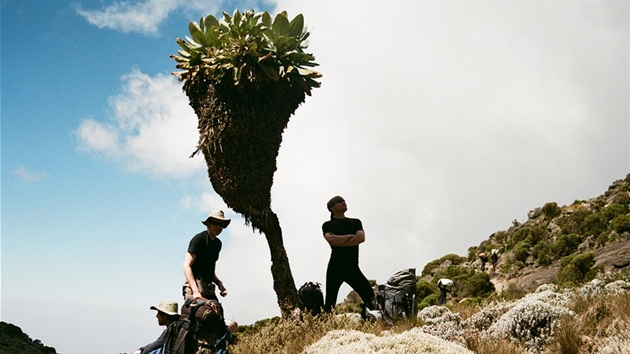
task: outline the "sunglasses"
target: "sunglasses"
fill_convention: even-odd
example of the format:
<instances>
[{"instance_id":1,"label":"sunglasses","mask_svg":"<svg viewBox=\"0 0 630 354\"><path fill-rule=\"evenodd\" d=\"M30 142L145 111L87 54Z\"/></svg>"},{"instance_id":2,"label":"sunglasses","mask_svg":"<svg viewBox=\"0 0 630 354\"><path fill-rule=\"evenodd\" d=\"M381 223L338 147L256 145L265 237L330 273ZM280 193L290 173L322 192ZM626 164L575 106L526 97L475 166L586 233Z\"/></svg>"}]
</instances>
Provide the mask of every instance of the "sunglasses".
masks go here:
<instances>
[{"instance_id":1,"label":"sunglasses","mask_svg":"<svg viewBox=\"0 0 630 354\"><path fill-rule=\"evenodd\" d=\"M210 220L206 223L209 224L216 226L220 226L223 227L224 225L225 224L219 221L211 220Z\"/></svg>"},{"instance_id":2,"label":"sunglasses","mask_svg":"<svg viewBox=\"0 0 630 354\"><path fill-rule=\"evenodd\" d=\"M343 199L337 199L336 201L335 199L335 204L338 203L343 203L346 201Z\"/></svg>"}]
</instances>

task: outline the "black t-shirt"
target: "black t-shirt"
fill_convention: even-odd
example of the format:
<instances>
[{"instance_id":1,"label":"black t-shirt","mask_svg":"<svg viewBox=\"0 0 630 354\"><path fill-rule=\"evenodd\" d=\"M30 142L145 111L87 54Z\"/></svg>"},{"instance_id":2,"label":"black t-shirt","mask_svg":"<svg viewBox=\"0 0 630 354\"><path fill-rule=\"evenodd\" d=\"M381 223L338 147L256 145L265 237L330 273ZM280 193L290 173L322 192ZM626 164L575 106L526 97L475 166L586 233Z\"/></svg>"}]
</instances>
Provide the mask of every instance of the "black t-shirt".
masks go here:
<instances>
[{"instance_id":1,"label":"black t-shirt","mask_svg":"<svg viewBox=\"0 0 630 354\"><path fill-rule=\"evenodd\" d=\"M188 252L196 256L191 268L196 279L201 279L208 283L213 283L214 278L216 263L219 257L222 246L220 239L216 238L212 241L210 238L207 231L203 231L194 236L189 243Z\"/></svg>"},{"instance_id":2,"label":"black t-shirt","mask_svg":"<svg viewBox=\"0 0 630 354\"><path fill-rule=\"evenodd\" d=\"M361 221L358 219L349 218L337 219L333 218L330 220L325 222L322 226L323 234L330 232L336 235L356 234L356 232L363 229ZM352 264L358 264L359 258L359 245L354 246L338 247L331 246L332 249L330 261L331 263Z\"/></svg>"}]
</instances>

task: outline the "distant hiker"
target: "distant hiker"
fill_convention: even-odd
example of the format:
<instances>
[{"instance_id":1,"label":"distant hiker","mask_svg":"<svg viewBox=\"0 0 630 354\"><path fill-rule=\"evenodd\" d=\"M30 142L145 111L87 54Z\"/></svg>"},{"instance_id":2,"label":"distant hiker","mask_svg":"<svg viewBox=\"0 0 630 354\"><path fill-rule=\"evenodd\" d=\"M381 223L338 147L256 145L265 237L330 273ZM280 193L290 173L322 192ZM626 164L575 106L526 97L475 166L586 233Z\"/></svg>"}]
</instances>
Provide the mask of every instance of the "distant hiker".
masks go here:
<instances>
[{"instance_id":1,"label":"distant hiker","mask_svg":"<svg viewBox=\"0 0 630 354\"><path fill-rule=\"evenodd\" d=\"M346 218L347 205L344 199L338 195L328 200L327 207L331 214L330 220L323 223L322 229L324 237L331 247L332 251L327 268L326 279L326 292L324 310L330 312L335 305L340 287L345 282L357 292L364 302L364 307L373 311L375 307L375 293L368 280L359 268L359 245L365 241L365 233L360 219Z\"/></svg>"},{"instance_id":2,"label":"distant hiker","mask_svg":"<svg viewBox=\"0 0 630 354\"><path fill-rule=\"evenodd\" d=\"M479 254L479 258L481 262L481 271L485 271L485 266L488 259L487 254L484 252L483 252Z\"/></svg>"},{"instance_id":3,"label":"distant hiker","mask_svg":"<svg viewBox=\"0 0 630 354\"><path fill-rule=\"evenodd\" d=\"M158 310L156 315L159 325L168 327L171 323L179 320L178 305L176 301L164 300L157 307L153 306L150 307L151 310ZM161 349L167 332L166 328L159 337L155 341L140 348L132 354L160 354L162 353Z\"/></svg>"},{"instance_id":4,"label":"distant hiker","mask_svg":"<svg viewBox=\"0 0 630 354\"><path fill-rule=\"evenodd\" d=\"M493 249L491 252L491 262L493 267L493 271L495 270L497 262L498 262L499 254L499 250L497 249Z\"/></svg>"},{"instance_id":5,"label":"distant hiker","mask_svg":"<svg viewBox=\"0 0 630 354\"><path fill-rule=\"evenodd\" d=\"M446 303L446 297L448 292L450 292L453 284L453 280L443 278L438 280L437 286L440 291L439 304L441 305Z\"/></svg>"},{"instance_id":6,"label":"distant hiker","mask_svg":"<svg viewBox=\"0 0 630 354\"><path fill-rule=\"evenodd\" d=\"M230 219L225 219L223 211L219 210L211 212L207 218L202 223L208 228L194 236L190 241L184 262L183 269L186 281L183 287L183 295L185 300L191 297L195 298L216 299L215 288L215 284L219 287L220 295L227 296L227 290L222 282L217 276L215 272L216 265L222 246L221 240L216 237L230 224Z\"/></svg>"}]
</instances>

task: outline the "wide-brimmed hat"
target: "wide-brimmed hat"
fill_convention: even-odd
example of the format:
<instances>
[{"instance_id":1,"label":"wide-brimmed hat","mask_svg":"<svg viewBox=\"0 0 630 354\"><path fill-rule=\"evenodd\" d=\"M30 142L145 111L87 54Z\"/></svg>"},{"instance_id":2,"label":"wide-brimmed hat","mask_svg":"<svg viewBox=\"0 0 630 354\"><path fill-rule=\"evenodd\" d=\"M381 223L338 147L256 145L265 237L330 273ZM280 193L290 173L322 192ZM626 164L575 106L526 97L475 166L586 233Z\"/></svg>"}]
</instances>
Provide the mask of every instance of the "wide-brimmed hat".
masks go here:
<instances>
[{"instance_id":1,"label":"wide-brimmed hat","mask_svg":"<svg viewBox=\"0 0 630 354\"><path fill-rule=\"evenodd\" d=\"M224 214L222 210L218 210L211 212L209 215L202 223L207 226L208 221L211 219L217 220L223 223L223 228L225 228L230 224L231 220L226 218L225 218Z\"/></svg>"},{"instance_id":2,"label":"wide-brimmed hat","mask_svg":"<svg viewBox=\"0 0 630 354\"><path fill-rule=\"evenodd\" d=\"M178 315L178 306L177 302L169 300L165 300L160 303L157 307L153 306L150 307L151 310L157 310L164 313L168 315Z\"/></svg>"}]
</instances>

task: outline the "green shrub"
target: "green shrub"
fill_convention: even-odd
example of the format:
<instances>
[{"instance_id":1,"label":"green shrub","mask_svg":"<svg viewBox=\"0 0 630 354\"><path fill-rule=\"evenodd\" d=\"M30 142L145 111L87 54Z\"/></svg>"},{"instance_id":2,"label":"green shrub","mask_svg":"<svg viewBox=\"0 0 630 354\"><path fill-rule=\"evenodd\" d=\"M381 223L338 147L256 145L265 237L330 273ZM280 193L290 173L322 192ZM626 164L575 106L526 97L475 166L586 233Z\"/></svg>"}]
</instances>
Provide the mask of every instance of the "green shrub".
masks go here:
<instances>
[{"instance_id":1,"label":"green shrub","mask_svg":"<svg viewBox=\"0 0 630 354\"><path fill-rule=\"evenodd\" d=\"M419 301L432 294L435 294L438 290L437 286L425 280L421 280L416 282L416 299Z\"/></svg>"},{"instance_id":2,"label":"green shrub","mask_svg":"<svg viewBox=\"0 0 630 354\"><path fill-rule=\"evenodd\" d=\"M553 259L551 255L551 248L549 244L545 241L541 241L535 245L532 249L531 254L536 260L537 264L544 266L552 264Z\"/></svg>"},{"instance_id":3,"label":"green shrub","mask_svg":"<svg viewBox=\"0 0 630 354\"><path fill-rule=\"evenodd\" d=\"M547 229L549 223L548 222L544 222L534 227L530 230L530 234L528 238L526 240L532 247L534 246L539 242L548 238L550 233Z\"/></svg>"},{"instance_id":4,"label":"green shrub","mask_svg":"<svg viewBox=\"0 0 630 354\"><path fill-rule=\"evenodd\" d=\"M620 234L626 232L630 232L630 215L618 215L612 220L611 224L611 228L615 231Z\"/></svg>"},{"instance_id":5,"label":"green shrub","mask_svg":"<svg viewBox=\"0 0 630 354\"><path fill-rule=\"evenodd\" d=\"M569 286L576 286L593 279L597 272L597 268L593 268L595 255L593 252L586 252L581 254L573 256L568 256L561 259L561 263L562 267L556 280L556 284L566 287Z\"/></svg>"},{"instance_id":6,"label":"green shrub","mask_svg":"<svg viewBox=\"0 0 630 354\"><path fill-rule=\"evenodd\" d=\"M561 212L561 210L558 206L556 202L548 202L542 207L542 211L544 215L546 220L550 220L557 216L559 216Z\"/></svg>"},{"instance_id":7,"label":"green shrub","mask_svg":"<svg viewBox=\"0 0 630 354\"><path fill-rule=\"evenodd\" d=\"M614 201L614 203L622 204L627 205L630 199L630 198L628 195L628 193L619 193L615 196Z\"/></svg>"},{"instance_id":8,"label":"green shrub","mask_svg":"<svg viewBox=\"0 0 630 354\"><path fill-rule=\"evenodd\" d=\"M438 300L438 294L433 294L429 295L422 299L418 304L418 310L437 304Z\"/></svg>"},{"instance_id":9,"label":"green shrub","mask_svg":"<svg viewBox=\"0 0 630 354\"><path fill-rule=\"evenodd\" d=\"M560 258L568 255L574 252L577 248L581 242L579 235L575 234L564 234L559 236L551 247L552 254L554 258Z\"/></svg>"},{"instance_id":10,"label":"green shrub","mask_svg":"<svg viewBox=\"0 0 630 354\"><path fill-rule=\"evenodd\" d=\"M617 216L626 214L629 212L629 208L627 204L625 204L613 203L606 207L602 213L606 220L606 222L610 221L617 217Z\"/></svg>"},{"instance_id":11,"label":"green shrub","mask_svg":"<svg viewBox=\"0 0 630 354\"><path fill-rule=\"evenodd\" d=\"M566 219L562 220L562 224L561 226L563 234L573 234L571 233L579 234L583 234L588 231L585 227L584 221L588 216L593 214L593 212L587 209L583 208L579 208L569 215Z\"/></svg>"},{"instance_id":12,"label":"green shrub","mask_svg":"<svg viewBox=\"0 0 630 354\"><path fill-rule=\"evenodd\" d=\"M509 232L505 231L499 231L492 235L491 237L494 238L494 241L499 244L505 244L509 236Z\"/></svg>"},{"instance_id":13,"label":"green shrub","mask_svg":"<svg viewBox=\"0 0 630 354\"><path fill-rule=\"evenodd\" d=\"M513 256L515 261L525 262L529 256L530 245L526 242L522 241L517 244L516 245L513 250Z\"/></svg>"},{"instance_id":14,"label":"green shrub","mask_svg":"<svg viewBox=\"0 0 630 354\"><path fill-rule=\"evenodd\" d=\"M590 215L589 215L584 219L583 224L581 228L583 235L593 235L597 236L607 229L608 223L606 216L602 213L595 213Z\"/></svg>"},{"instance_id":15,"label":"green shrub","mask_svg":"<svg viewBox=\"0 0 630 354\"><path fill-rule=\"evenodd\" d=\"M440 267L447 260L451 261L451 264L456 265L460 264L466 261L466 258L460 256L455 254L448 254L438 259L430 262L425 265L422 272L422 276L432 275L436 269Z\"/></svg>"},{"instance_id":16,"label":"green shrub","mask_svg":"<svg viewBox=\"0 0 630 354\"><path fill-rule=\"evenodd\" d=\"M479 248L475 246L468 248L468 256L467 258L468 262L472 262L475 261L478 249Z\"/></svg>"},{"instance_id":17,"label":"green shrub","mask_svg":"<svg viewBox=\"0 0 630 354\"><path fill-rule=\"evenodd\" d=\"M508 249L511 249L515 247L515 245L522 241L526 240L529 237L530 233L530 228L528 227L522 227L513 234L508 243Z\"/></svg>"},{"instance_id":18,"label":"green shrub","mask_svg":"<svg viewBox=\"0 0 630 354\"><path fill-rule=\"evenodd\" d=\"M462 294L458 294L463 297L483 297L487 296L492 293L495 289L494 284L490 281L490 277L487 273L483 272L477 272L467 279L463 286Z\"/></svg>"}]
</instances>

